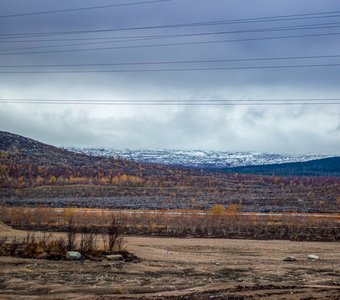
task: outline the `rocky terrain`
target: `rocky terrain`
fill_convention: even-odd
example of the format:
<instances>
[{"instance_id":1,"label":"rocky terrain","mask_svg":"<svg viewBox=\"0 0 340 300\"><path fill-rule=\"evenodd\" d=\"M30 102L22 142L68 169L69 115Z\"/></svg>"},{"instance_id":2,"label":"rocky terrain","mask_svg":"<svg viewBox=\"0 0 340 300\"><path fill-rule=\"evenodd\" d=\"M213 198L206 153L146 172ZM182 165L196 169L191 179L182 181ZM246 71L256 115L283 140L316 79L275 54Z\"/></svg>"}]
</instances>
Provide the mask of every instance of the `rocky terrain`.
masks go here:
<instances>
[{"instance_id":1,"label":"rocky terrain","mask_svg":"<svg viewBox=\"0 0 340 300\"><path fill-rule=\"evenodd\" d=\"M291 299L339 299L340 291L340 247L338 243L236 240L220 239L189 239L134 237L125 237L125 248L141 258L141 262L129 263L108 260L94 261L58 261L39 259L25 259L14 257L0 257L0 299L7 299ZM11 234L14 232L0 232L0 236ZM24 235L24 232L16 232L17 235ZM288 256L296 259L287 260ZM308 257L314 255L314 260Z\"/></svg>"}]
</instances>

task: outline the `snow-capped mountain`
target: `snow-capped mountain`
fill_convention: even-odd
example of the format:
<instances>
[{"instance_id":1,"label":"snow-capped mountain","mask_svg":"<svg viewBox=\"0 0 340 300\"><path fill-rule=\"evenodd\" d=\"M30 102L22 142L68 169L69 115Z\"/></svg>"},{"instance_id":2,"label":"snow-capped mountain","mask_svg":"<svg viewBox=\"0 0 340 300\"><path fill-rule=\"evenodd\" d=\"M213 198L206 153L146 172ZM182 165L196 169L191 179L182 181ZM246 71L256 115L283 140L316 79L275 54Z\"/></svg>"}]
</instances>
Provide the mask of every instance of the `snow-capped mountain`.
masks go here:
<instances>
[{"instance_id":1,"label":"snow-capped mountain","mask_svg":"<svg viewBox=\"0 0 340 300\"><path fill-rule=\"evenodd\" d=\"M294 162L301 162L329 157L333 155L315 154L289 154L267 153L243 152L201 151L203 150L138 150L103 148L85 148L69 147L68 150L93 156L99 156L121 158L144 163L154 163L175 166L201 168L222 168L246 166Z\"/></svg>"}]
</instances>

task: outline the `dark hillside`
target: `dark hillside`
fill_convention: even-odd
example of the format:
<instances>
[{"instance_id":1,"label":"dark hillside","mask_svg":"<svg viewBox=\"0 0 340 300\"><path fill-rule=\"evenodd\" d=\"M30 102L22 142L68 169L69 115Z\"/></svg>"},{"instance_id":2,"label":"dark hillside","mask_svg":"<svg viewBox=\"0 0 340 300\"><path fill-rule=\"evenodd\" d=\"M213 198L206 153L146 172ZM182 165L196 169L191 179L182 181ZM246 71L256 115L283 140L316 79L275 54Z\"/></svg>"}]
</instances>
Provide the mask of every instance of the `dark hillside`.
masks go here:
<instances>
[{"instance_id":1,"label":"dark hillside","mask_svg":"<svg viewBox=\"0 0 340 300\"><path fill-rule=\"evenodd\" d=\"M273 176L340 176L340 157L331 157L333 158L328 158L303 162L292 163L276 164L256 166L242 167L224 169L223 172L228 172L244 174L268 175Z\"/></svg>"},{"instance_id":2,"label":"dark hillside","mask_svg":"<svg viewBox=\"0 0 340 300\"><path fill-rule=\"evenodd\" d=\"M26 177L28 171L31 172L31 177L55 175L57 176L96 177L111 176L125 174L137 176L148 175L155 175L160 173L167 174L167 169L158 165L153 165L141 164L131 161L120 159L107 158L90 156L73 152L60 148L49 145L18 135L0 131L0 163L8 165L12 167L14 173L19 173L22 168L26 169L25 174L20 174Z\"/></svg>"},{"instance_id":3,"label":"dark hillside","mask_svg":"<svg viewBox=\"0 0 340 300\"><path fill-rule=\"evenodd\" d=\"M55 166L66 165L74 167L81 166L85 164L91 165L96 160L85 155L78 154L59 148L52 146L18 135L0 131L0 150L2 154L2 158L8 158L14 160L18 163L23 163L28 162L33 164Z\"/></svg>"}]
</instances>

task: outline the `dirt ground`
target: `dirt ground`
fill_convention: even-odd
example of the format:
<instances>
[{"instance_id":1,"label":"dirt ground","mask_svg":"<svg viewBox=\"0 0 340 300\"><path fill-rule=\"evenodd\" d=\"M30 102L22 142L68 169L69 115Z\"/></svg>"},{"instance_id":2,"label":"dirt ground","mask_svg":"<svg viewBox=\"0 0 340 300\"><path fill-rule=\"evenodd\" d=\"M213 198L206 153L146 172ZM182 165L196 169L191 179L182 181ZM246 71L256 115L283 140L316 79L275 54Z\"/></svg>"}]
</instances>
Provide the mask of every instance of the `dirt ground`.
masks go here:
<instances>
[{"instance_id":1,"label":"dirt ground","mask_svg":"<svg viewBox=\"0 0 340 300\"><path fill-rule=\"evenodd\" d=\"M107 260L97 261L82 261L76 262L0 257L0 299L201 299L340 299L340 243L238 240L216 239L137 237L125 237L125 247L143 260L137 263L112 262ZM21 235L16 231L7 232L7 228L0 229L0 235ZM297 257L297 261L287 262L282 260L288 255ZM319 256L319 260L308 260L310 253Z\"/></svg>"}]
</instances>

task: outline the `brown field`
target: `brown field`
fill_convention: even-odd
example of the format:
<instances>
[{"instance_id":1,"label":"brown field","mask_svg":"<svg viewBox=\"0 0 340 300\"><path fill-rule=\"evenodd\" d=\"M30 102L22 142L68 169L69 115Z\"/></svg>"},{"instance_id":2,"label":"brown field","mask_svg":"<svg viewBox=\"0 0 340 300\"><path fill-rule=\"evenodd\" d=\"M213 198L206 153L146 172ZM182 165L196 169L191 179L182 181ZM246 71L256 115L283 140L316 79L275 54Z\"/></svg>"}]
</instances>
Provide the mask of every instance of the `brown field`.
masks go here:
<instances>
[{"instance_id":1,"label":"brown field","mask_svg":"<svg viewBox=\"0 0 340 300\"><path fill-rule=\"evenodd\" d=\"M87 260L78 262L0 257L0 299L167 299L340 299L340 244L336 242L299 242L273 240L269 241L218 239L141 237L127 236L125 240L125 248L141 258L141 262L133 263L112 262L107 260L96 261ZM25 236L27 232L15 231L3 225L0 228L0 236ZM298 259L293 262L284 262L283 258L291 254ZM320 259L314 261L307 258L309 254L319 255ZM55 233L55 237L61 234Z\"/></svg>"}]
</instances>

